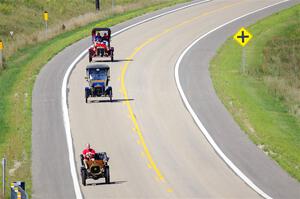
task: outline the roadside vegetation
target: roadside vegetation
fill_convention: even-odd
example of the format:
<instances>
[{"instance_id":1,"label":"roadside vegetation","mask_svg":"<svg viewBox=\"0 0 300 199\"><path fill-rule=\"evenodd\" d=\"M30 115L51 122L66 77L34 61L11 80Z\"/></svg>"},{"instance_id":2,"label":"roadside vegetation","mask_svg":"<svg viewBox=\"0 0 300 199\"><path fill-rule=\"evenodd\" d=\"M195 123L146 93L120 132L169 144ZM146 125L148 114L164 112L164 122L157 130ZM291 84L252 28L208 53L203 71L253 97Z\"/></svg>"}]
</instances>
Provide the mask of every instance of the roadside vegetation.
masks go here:
<instances>
[{"instance_id":1,"label":"roadside vegetation","mask_svg":"<svg viewBox=\"0 0 300 199\"><path fill-rule=\"evenodd\" d=\"M248 28L254 37L245 48L246 56L245 70L241 68L242 58L242 48L230 37L222 47L221 47L211 63L210 71L217 94L238 123L258 147L275 160L279 165L300 182L300 4L291 8L275 14L260 21Z\"/></svg>"},{"instance_id":2,"label":"roadside vegetation","mask_svg":"<svg viewBox=\"0 0 300 199\"><path fill-rule=\"evenodd\" d=\"M75 28L81 27L93 21L106 18L115 15L113 14L123 13L127 11L141 8L145 8L152 5L171 2L170 0L154 0L150 1L144 0L101 0L100 12L95 10L95 0L50 0L46 1L40 0L2 0L0 3L0 39L2 39L6 47L5 52L6 57L10 56L19 49L28 45L43 41L44 41L57 35ZM43 19L43 13L45 10L49 13L48 28L47 35L45 29L45 23ZM11 36L10 32L14 34Z\"/></svg>"},{"instance_id":3,"label":"roadside vegetation","mask_svg":"<svg viewBox=\"0 0 300 199\"><path fill-rule=\"evenodd\" d=\"M37 3L45 1L15 1L3 0L0 4L0 25L1 37L6 42L4 50L6 57L5 68L0 70L0 155L7 158L7 198L9 195L9 183L15 181L26 181L26 190L31 196L31 132L32 126L31 117L32 111L31 102L33 86L36 78L41 68L55 55L66 47L83 38L89 36L91 29L96 26L101 27L109 27L140 15L157 10L161 8L188 1L189 0L157 0L153 1L139 0L115 0L115 7L114 12L105 11L105 14L96 14L92 17L79 23L76 16L86 12L90 9L94 9L92 3L95 1L89 0L74 0L69 8L63 0L47 1L48 3ZM24 16L20 14L20 20L16 26L25 33L22 36L26 42L17 43L17 32L14 39L9 38L7 34L10 30L10 26L2 26L3 22L9 20L13 20L13 12L6 11L6 19L3 20L3 9L17 8L18 7L24 8L24 12L30 9L35 9L38 16L43 11L45 4L53 6L53 11L57 9L59 10L61 6L66 6L61 14L57 14L59 24L64 23L64 16L68 16L71 18L66 20L71 24L69 29L65 29L55 32L47 37L40 39L32 39L41 29L40 24L35 28L30 27L30 20L26 21ZM49 27L49 33L51 29L56 30L56 26L54 22ZM80 2L88 7L84 7L76 9ZM49 20L57 15L49 15ZM52 5L51 2L61 2L58 4ZM17 48L10 48L9 45L15 45ZM33 24L42 22L32 20ZM101 0L108 5L109 1ZM49 14L51 13L51 9L47 7ZM76 15L71 13L76 10ZM0 194L2 197L2 190L1 188ZM96 22L89 23L91 20ZM4 5L9 8L3 8ZM2 179L2 171L0 177ZM22 37L20 32L19 37ZM2 180L0 186L2 187Z\"/></svg>"}]
</instances>

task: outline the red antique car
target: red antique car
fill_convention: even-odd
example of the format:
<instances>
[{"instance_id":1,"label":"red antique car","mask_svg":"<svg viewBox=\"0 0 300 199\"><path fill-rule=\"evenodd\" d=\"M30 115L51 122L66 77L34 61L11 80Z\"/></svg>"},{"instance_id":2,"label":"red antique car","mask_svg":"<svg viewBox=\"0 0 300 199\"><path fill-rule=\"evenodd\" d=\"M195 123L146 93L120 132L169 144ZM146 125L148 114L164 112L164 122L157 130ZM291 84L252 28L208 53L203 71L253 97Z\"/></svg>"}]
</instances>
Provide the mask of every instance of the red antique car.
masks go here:
<instances>
[{"instance_id":1,"label":"red antique car","mask_svg":"<svg viewBox=\"0 0 300 199\"><path fill-rule=\"evenodd\" d=\"M92 31L92 39L93 45L90 49L89 47L89 62L90 62L96 57L110 57L112 62L113 60L114 62L114 48L110 46L111 38L111 30L108 28L94 28Z\"/></svg>"}]
</instances>

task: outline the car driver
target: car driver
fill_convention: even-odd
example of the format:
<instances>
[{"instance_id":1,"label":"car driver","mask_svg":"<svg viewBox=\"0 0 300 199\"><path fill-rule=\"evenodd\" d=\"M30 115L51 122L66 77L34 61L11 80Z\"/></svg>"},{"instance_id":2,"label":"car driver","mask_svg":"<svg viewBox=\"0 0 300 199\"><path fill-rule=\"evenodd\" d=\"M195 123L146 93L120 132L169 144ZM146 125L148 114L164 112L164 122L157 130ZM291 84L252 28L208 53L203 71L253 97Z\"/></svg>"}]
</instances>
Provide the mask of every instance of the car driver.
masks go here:
<instances>
[{"instance_id":1,"label":"car driver","mask_svg":"<svg viewBox=\"0 0 300 199\"><path fill-rule=\"evenodd\" d=\"M87 161L90 160L94 160L95 153L96 153L94 149L91 148L89 143L88 143L82 153L84 158L84 163L87 169L88 169L88 166Z\"/></svg>"}]
</instances>

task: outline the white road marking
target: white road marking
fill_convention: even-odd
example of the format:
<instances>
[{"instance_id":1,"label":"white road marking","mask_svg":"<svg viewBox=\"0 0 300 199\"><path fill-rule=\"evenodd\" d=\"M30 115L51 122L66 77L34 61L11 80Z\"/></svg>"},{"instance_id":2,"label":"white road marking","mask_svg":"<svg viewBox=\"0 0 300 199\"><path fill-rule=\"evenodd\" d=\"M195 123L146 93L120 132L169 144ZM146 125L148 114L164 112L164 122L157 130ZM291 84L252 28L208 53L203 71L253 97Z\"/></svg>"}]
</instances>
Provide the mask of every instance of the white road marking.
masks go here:
<instances>
[{"instance_id":1,"label":"white road marking","mask_svg":"<svg viewBox=\"0 0 300 199\"><path fill-rule=\"evenodd\" d=\"M87 49L81 53L74 61L69 67L65 74L62 85L62 91L61 89L62 95L62 107L64 123L65 130L68 148L69 156L69 161L70 167L75 193L77 199L83 199L82 194L81 192L77 174L76 169L74 154L73 144L71 131L70 127L70 123L68 111L67 98L68 93L67 90L67 86L69 78L70 75L74 67L79 61L88 51L88 49Z\"/></svg>"},{"instance_id":2,"label":"white road marking","mask_svg":"<svg viewBox=\"0 0 300 199\"><path fill-rule=\"evenodd\" d=\"M188 101L181 86L179 78L179 67L182 60L186 53L197 43L201 40L208 36L210 34L230 24L243 18L253 14L269 8L289 1L291 0L285 0L262 8L251 12L234 19L220 26L219 26L203 35L190 44L183 52L180 56L176 63L175 68L175 79L179 92L186 107L192 116L197 125L208 141L217 153L232 170L249 186L260 195L265 198L268 199L272 199L272 198L253 183L239 168L235 166L235 165L222 151L215 142L211 136L197 116Z\"/></svg>"},{"instance_id":3,"label":"white road marking","mask_svg":"<svg viewBox=\"0 0 300 199\"><path fill-rule=\"evenodd\" d=\"M68 68L64 76L63 80L61 93L62 95L62 107L64 124L67 142L69 155L69 161L72 179L76 197L77 199L81 199L83 198L80 187L76 170L76 166L75 162L73 144L71 131L70 127L70 123L68 111L67 97L68 93L67 86L70 75L72 71L78 62L88 53L88 49L86 49L74 60ZM136 23L126 27L112 34L112 37L117 35L129 29L157 18L188 8L196 5L208 2L213 0L204 0L180 7L154 16Z\"/></svg>"}]
</instances>

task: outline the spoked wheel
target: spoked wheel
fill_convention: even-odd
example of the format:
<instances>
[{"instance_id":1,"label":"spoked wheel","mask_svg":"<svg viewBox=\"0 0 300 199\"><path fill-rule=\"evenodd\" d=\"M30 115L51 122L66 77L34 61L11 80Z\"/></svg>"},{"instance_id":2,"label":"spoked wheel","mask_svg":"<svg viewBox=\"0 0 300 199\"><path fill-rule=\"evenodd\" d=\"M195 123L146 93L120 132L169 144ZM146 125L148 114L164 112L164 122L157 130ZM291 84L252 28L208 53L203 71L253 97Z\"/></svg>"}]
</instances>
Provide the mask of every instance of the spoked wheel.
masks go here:
<instances>
[{"instance_id":1,"label":"spoked wheel","mask_svg":"<svg viewBox=\"0 0 300 199\"><path fill-rule=\"evenodd\" d=\"M106 184L110 184L110 175L109 168L108 165L105 169L105 182Z\"/></svg>"}]
</instances>

